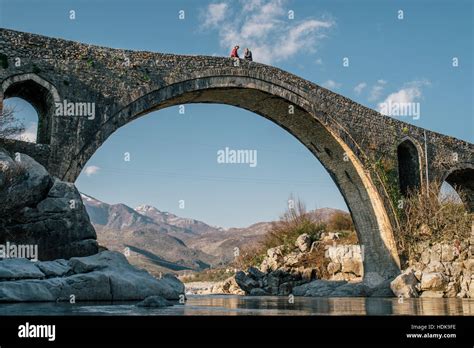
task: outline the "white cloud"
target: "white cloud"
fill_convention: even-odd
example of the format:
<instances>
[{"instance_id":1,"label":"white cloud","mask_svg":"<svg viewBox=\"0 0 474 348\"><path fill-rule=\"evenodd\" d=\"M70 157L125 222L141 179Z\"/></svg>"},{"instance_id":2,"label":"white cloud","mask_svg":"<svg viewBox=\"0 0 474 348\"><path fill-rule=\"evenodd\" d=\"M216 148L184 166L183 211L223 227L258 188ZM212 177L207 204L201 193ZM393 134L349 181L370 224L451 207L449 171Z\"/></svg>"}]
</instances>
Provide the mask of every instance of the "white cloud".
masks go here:
<instances>
[{"instance_id":1,"label":"white cloud","mask_svg":"<svg viewBox=\"0 0 474 348\"><path fill-rule=\"evenodd\" d=\"M331 20L318 20L310 18L299 21L287 19L286 0L253 0L237 2L238 7L231 10L230 5L223 11L216 11L224 17L218 17L225 25L212 26L217 31L220 39L220 46L229 51L234 45L238 45L242 48L251 48L254 60L265 63L269 63L286 60L301 53L315 52L320 41L326 37L325 32L336 24ZM214 23L205 19L204 26Z\"/></svg>"},{"instance_id":2,"label":"white cloud","mask_svg":"<svg viewBox=\"0 0 474 348\"><path fill-rule=\"evenodd\" d=\"M228 8L228 4L226 3L213 3L208 6L206 11L204 15L204 21L203 26L206 27L214 27L216 26L224 20L226 12Z\"/></svg>"},{"instance_id":3,"label":"white cloud","mask_svg":"<svg viewBox=\"0 0 474 348\"><path fill-rule=\"evenodd\" d=\"M37 122L30 122L29 124L25 129L19 136L19 139L24 141L31 142L35 143L37 139L37 129L38 125Z\"/></svg>"},{"instance_id":4,"label":"white cloud","mask_svg":"<svg viewBox=\"0 0 474 348\"><path fill-rule=\"evenodd\" d=\"M415 80L405 84L404 87L395 92L388 95L385 100L378 104L377 108L380 112L384 105L397 104L403 104L412 103L422 98L422 87L431 85L428 80Z\"/></svg>"},{"instance_id":5,"label":"white cloud","mask_svg":"<svg viewBox=\"0 0 474 348\"><path fill-rule=\"evenodd\" d=\"M316 38L318 37L318 31L331 27L332 23L316 20L306 20L297 25L289 30L288 34L281 39L280 43L280 47L277 51L279 59L284 60L293 56L301 50L306 50L312 52L316 50L315 46L317 42ZM321 34L319 38L323 37Z\"/></svg>"},{"instance_id":6,"label":"white cloud","mask_svg":"<svg viewBox=\"0 0 474 348\"><path fill-rule=\"evenodd\" d=\"M340 87L341 87L341 83L338 83L332 80L328 80L322 84L322 86L328 89L336 89Z\"/></svg>"},{"instance_id":7,"label":"white cloud","mask_svg":"<svg viewBox=\"0 0 474 348\"><path fill-rule=\"evenodd\" d=\"M100 167L92 165L93 166L88 166L84 169L84 173L89 177L95 174L97 174L100 169Z\"/></svg>"},{"instance_id":8,"label":"white cloud","mask_svg":"<svg viewBox=\"0 0 474 348\"><path fill-rule=\"evenodd\" d=\"M323 65L323 60L320 58L319 58L315 60L315 63L318 65Z\"/></svg>"},{"instance_id":9,"label":"white cloud","mask_svg":"<svg viewBox=\"0 0 474 348\"><path fill-rule=\"evenodd\" d=\"M376 84L372 86L369 96L369 101L374 101L380 98L382 94L384 89L387 82L384 80L381 79L377 80Z\"/></svg>"},{"instance_id":10,"label":"white cloud","mask_svg":"<svg viewBox=\"0 0 474 348\"><path fill-rule=\"evenodd\" d=\"M361 94L362 91L367 87L367 83L363 82L360 83L354 87L354 91L357 95Z\"/></svg>"}]
</instances>

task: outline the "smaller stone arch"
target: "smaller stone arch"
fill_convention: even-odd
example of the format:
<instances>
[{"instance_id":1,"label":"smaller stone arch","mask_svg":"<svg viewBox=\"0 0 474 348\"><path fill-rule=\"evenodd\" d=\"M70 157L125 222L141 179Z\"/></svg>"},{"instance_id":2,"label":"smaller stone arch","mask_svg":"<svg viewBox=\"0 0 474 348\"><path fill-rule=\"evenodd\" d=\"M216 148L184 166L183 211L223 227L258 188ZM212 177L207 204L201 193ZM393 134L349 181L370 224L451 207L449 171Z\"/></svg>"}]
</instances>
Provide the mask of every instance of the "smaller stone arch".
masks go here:
<instances>
[{"instance_id":1,"label":"smaller stone arch","mask_svg":"<svg viewBox=\"0 0 474 348\"><path fill-rule=\"evenodd\" d=\"M404 137L397 147L398 170L399 184L400 192L405 196L410 192L408 191L418 189L421 185L421 171L420 148L415 141L408 137Z\"/></svg>"},{"instance_id":2,"label":"smaller stone arch","mask_svg":"<svg viewBox=\"0 0 474 348\"><path fill-rule=\"evenodd\" d=\"M0 105L3 109L3 100L13 97L21 98L30 103L34 108L38 115L38 126L37 143L44 144L50 144L51 138L51 134L54 112L56 103L60 103L60 97L56 88L49 82L33 73L14 75L4 80L1 85L1 96L2 104Z\"/></svg>"},{"instance_id":3,"label":"smaller stone arch","mask_svg":"<svg viewBox=\"0 0 474 348\"><path fill-rule=\"evenodd\" d=\"M442 179L442 182L445 181L454 188L459 195L466 209L470 213L474 213L474 165L469 163L463 163L459 165L452 168L446 172Z\"/></svg>"}]
</instances>

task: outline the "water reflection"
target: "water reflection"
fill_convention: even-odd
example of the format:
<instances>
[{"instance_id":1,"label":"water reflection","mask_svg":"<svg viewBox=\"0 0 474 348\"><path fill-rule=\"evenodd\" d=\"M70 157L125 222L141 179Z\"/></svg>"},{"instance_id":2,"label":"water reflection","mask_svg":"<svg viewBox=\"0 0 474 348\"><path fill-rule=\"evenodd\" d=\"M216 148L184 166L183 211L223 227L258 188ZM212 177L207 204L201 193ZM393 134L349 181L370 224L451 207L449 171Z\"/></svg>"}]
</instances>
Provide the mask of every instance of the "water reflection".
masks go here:
<instances>
[{"instance_id":1,"label":"water reflection","mask_svg":"<svg viewBox=\"0 0 474 348\"><path fill-rule=\"evenodd\" d=\"M293 304L288 297L269 296L265 297L255 297L224 295L208 295L202 296L194 295L188 297L188 302L184 305L177 304L171 307L150 309L133 306L137 302L103 303L34 303L0 304L0 315L470 315L474 315L474 299L440 298L427 298L405 299L401 302L396 298L325 298L295 297Z\"/></svg>"}]
</instances>

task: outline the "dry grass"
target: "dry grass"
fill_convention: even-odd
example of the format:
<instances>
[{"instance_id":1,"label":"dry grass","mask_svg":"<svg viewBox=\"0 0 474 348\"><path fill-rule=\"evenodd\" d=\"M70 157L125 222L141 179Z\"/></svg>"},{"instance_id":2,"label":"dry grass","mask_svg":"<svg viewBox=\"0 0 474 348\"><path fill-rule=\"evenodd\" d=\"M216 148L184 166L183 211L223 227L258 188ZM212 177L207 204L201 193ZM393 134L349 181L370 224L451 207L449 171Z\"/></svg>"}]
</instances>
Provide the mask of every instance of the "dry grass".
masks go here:
<instances>
[{"instance_id":1,"label":"dry grass","mask_svg":"<svg viewBox=\"0 0 474 348\"><path fill-rule=\"evenodd\" d=\"M307 212L304 204L299 199L293 208L288 208L277 222L273 222L268 232L263 237L261 242L246 248L241 251L240 255L235 262L235 266L239 268L244 269L250 266L257 266L263 261L268 249L283 245L284 247L283 254L287 254L295 249L295 241L300 235L305 233L309 235L313 241L318 240L321 233L325 231L326 227L324 223L315 219L312 215Z\"/></svg>"},{"instance_id":2,"label":"dry grass","mask_svg":"<svg viewBox=\"0 0 474 348\"><path fill-rule=\"evenodd\" d=\"M346 213L340 212L336 212L336 213L332 215L327 225L327 230L330 231L353 231L355 230L353 222L350 215Z\"/></svg>"},{"instance_id":3,"label":"dry grass","mask_svg":"<svg viewBox=\"0 0 474 348\"><path fill-rule=\"evenodd\" d=\"M270 229L262 239L260 243L250 246L242 250L234 264L236 268L244 269L250 266L259 266L266 255L268 249L283 245L284 247L283 254L288 254L296 249L295 244L296 239L302 234L306 233L310 236L313 242L319 240L322 232L329 231L342 231L340 240L337 241L338 244L358 243L357 237L354 231L354 226L349 214L338 212L331 216L327 224L316 218L314 214L308 213L304 204L299 200L297 200L294 208L288 208L281 217L279 221L273 223ZM308 267L320 264L324 258L324 250L319 254L316 249L313 256L319 260L314 260L308 261Z\"/></svg>"},{"instance_id":4,"label":"dry grass","mask_svg":"<svg viewBox=\"0 0 474 348\"><path fill-rule=\"evenodd\" d=\"M467 239L470 235L472 215L467 213L462 203L461 204L455 195L446 195L439 198L440 187L440 183L431 183L427 194L420 191L410 191L404 203L402 219L399 230L397 232L397 240L399 252L404 259L413 259L419 254L418 247L420 243L428 241L430 244L443 241L450 241Z\"/></svg>"},{"instance_id":5,"label":"dry grass","mask_svg":"<svg viewBox=\"0 0 474 348\"><path fill-rule=\"evenodd\" d=\"M3 185L7 185L8 186L12 185L15 181L22 177L26 172L26 167L20 162L14 162L14 164L13 165L6 168L2 168L0 165L0 171L3 177Z\"/></svg>"}]
</instances>

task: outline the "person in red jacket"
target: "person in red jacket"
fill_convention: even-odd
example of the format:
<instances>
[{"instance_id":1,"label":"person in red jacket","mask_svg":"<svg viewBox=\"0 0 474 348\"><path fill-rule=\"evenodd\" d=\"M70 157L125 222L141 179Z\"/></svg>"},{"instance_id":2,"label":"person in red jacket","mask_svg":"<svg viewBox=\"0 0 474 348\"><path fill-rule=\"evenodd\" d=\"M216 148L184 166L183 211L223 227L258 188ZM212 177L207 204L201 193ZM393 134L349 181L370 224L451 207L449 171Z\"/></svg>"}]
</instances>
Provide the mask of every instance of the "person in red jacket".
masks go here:
<instances>
[{"instance_id":1,"label":"person in red jacket","mask_svg":"<svg viewBox=\"0 0 474 348\"><path fill-rule=\"evenodd\" d=\"M237 45L236 47L235 45L231 52L230 57L235 58L239 58L238 51L239 48L241 48Z\"/></svg>"}]
</instances>

